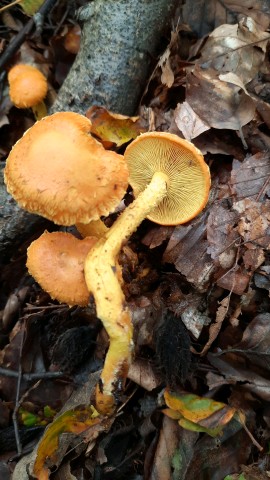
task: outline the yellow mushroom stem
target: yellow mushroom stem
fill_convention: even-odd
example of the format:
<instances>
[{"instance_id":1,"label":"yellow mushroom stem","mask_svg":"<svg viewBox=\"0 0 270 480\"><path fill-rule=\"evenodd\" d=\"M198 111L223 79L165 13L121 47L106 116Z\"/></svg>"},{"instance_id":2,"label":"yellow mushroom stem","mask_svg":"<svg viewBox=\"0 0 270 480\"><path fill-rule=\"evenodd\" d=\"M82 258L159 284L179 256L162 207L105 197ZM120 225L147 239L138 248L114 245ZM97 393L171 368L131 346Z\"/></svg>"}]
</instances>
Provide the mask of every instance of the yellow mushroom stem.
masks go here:
<instances>
[{"instance_id":1,"label":"yellow mushroom stem","mask_svg":"<svg viewBox=\"0 0 270 480\"><path fill-rule=\"evenodd\" d=\"M85 276L87 287L94 297L96 305L97 316L102 322L110 338L110 344L99 383L96 389L96 407L99 412L105 415L110 415L116 407L116 396L122 391L128 371L131 360L133 348L133 331L130 312L125 300L117 267L117 261L118 255L123 245L144 219L162 200L167 195L168 176L161 172L156 172L151 181L143 192L126 209L116 221L104 237L100 239L87 256L85 264Z\"/></svg>"},{"instance_id":2,"label":"yellow mushroom stem","mask_svg":"<svg viewBox=\"0 0 270 480\"><path fill-rule=\"evenodd\" d=\"M108 231L109 230L107 226L103 223L101 219L97 219L99 220L93 220L90 222L86 224L80 223L76 223L75 225L77 229L82 236L84 238L88 236L95 236L96 238L100 238L104 236Z\"/></svg>"}]
</instances>

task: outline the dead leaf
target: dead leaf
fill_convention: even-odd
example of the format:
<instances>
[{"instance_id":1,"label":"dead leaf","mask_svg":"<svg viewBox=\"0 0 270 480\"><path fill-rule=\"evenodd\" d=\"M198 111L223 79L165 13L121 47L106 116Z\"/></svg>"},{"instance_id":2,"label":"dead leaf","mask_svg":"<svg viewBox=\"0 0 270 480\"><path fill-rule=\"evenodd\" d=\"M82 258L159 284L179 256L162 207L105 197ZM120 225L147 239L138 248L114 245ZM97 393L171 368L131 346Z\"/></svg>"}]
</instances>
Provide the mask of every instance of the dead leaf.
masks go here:
<instances>
[{"instance_id":1,"label":"dead leaf","mask_svg":"<svg viewBox=\"0 0 270 480\"><path fill-rule=\"evenodd\" d=\"M221 203L217 203L212 206L207 222L207 237L209 244L207 251L211 256L214 261L225 269L233 266L235 260L236 252L235 242L240 237L234 226L239 217L237 213L229 209L224 201L224 205Z\"/></svg>"},{"instance_id":2,"label":"dead leaf","mask_svg":"<svg viewBox=\"0 0 270 480\"><path fill-rule=\"evenodd\" d=\"M161 69L162 71L161 78L161 82L169 88L173 86L174 80L174 76L170 63L170 48L168 47L160 58L158 65Z\"/></svg>"},{"instance_id":3,"label":"dead leaf","mask_svg":"<svg viewBox=\"0 0 270 480\"><path fill-rule=\"evenodd\" d=\"M164 417L162 424L156 449L153 461L153 464L151 474L147 477L150 480L171 480L172 476L172 459L175 452L178 446L179 442L179 428L177 424L167 417Z\"/></svg>"},{"instance_id":4,"label":"dead leaf","mask_svg":"<svg viewBox=\"0 0 270 480\"><path fill-rule=\"evenodd\" d=\"M210 325L209 332L209 339L205 345L200 353L201 356L205 355L205 354L209 349L217 337L221 329L224 319L225 319L228 312L229 306L230 304L231 294L227 296L219 302L219 306L216 313L216 318L214 323Z\"/></svg>"},{"instance_id":5,"label":"dead leaf","mask_svg":"<svg viewBox=\"0 0 270 480\"><path fill-rule=\"evenodd\" d=\"M244 253L243 255L243 259L244 265L246 269L253 272L259 268L264 262L266 257L265 256L264 250L261 248L249 249L247 244L247 249Z\"/></svg>"},{"instance_id":6,"label":"dead leaf","mask_svg":"<svg viewBox=\"0 0 270 480\"><path fill-rule=\"evenodd\" d=\"M237 354L243 355L247 360L251 366L256 365L266 370L270 371L270 313L267 312L256 315L246 328L243 334L241 342L234 346L233 351L237 352Z\"/></svg>"},{"instance_id":7,"label":"dead leaf","mask_svg":"<svg viewBox=\"0 0 270 480\"><path fill-rule=\"evenodd\" d=\"M207 124L214 128L221 129L241 130L241 127L249 122L253 119L255 112L255 104L251 97L237 86L230 83L221 81L213 69L202 70L197 65L192 73L187 74L187 82L186 99L192 108L201 119Z\"/></svg>"},{"instance_id":8,"label":"dead leaf","mask_svg":"<svg viewBox=\"0 0 270 480\"><path fill-rule=\"evenodd\" d=\"M224 270L220 272L217 281L216 280L217 285L225 289L238 295L243 295L247 290L250 280L250 274L242 266L236 265L229 270L224 272Z\"/></svg>"},{"instance_id":9,"label":"dead leaf","mask_svg":"<svg viewBox=\"0 0 270 480\"><path fill-rule=\"evenodd\" d=\"M222 357L208 352L207 358L212 365L220 371L220 375L213 374L212 372L207 374L207 382L210 389L220 388L223 385L229 384L230 385L240 385L242 390L249 392L253 395L258 397L268 402L270 399L270 380L267 379L253 371L250 367L246 368L241 367L240 354L238 362L236 354L234 357L234 362L227 354L223 354Z\"/></svg>"},{"instance_id":10,"label":"dead leaf","mask_svg":"<svg viewBox=\"0 0 270 480\"><path fill-rule=\"evenodd\" d=\"M177 126L187 140L191 141L190 140L198 136L205 131L209 130L211 128L206 124L205 124L189 105L188 102L183 102L182 104L178 104L174 112L174 119Z\"/></svg>"},{"instance_id":11,"label":"dead leaf","mask_svg":"<svg viewBox=\"0 0 270 480\"><path fill-rule=\"evenodd\" d=\"M142 125L142 121L140 117L130 117L110 112L103 107L93 106L86 113L87 118L91 120L92 124L91 129L91 133L100 139L106 148L110 148L114 144L118 147L137 137L141 133L145 131L145 126Z\"/></svg>"},{"instance_id":12,"label":"dead leaf","mask_svg":"<svg viewBox=\"0 0 270 480\"><path fill-rule=\"evenodd\" d=\"M270 157L268 153L264 152L260 152L252 156L246 157L242 163L235 159L233 160L230 184L233 192L239 200L246 198L254 198L255 201L257 198L261 200L264 198L270 177Z\"/></svg>"},{"instance_id":13,"label":"dead leaf","mask_svg":"<svg viewBox=\"0 0 270 480\"><path fill-rule=\"evenodd\" d=\"M192 142L201 150L203 154L209 153L216 154L230 155L234 158L239 160L243 160L244 156L242 145L237 137L235 139L235 133L230 130L218 130L211 129L211 130L203 133Z\"/></svg>"},{"instance_id":14,"label":"dead leaf","mask_svg":"<svg viewBox=\"0 0 270 480\"><path fill-rule=\"evenodd\" d=\"M134 360L129 368L128 377L131 380L141 386L147 391L151 391L159 386L161 382L161 378L158 375L153 369L153 368L149 362L143 359L138 359Z\"/></svg>"},{"instance_id":15,"label":"dead leaf","mask_svg":"<svg viewBox=\"0 0 270 480\"><path fill-rule=\"evenodd\" d=\"M253 19L262 30L267 30L270 22L270 8L268 0L223 0L223 3L226 9L236 12L247 17L252 17Z\"/></svg>"},{"instance_id":16,"label":"dead leaf","mask_svg":"<svg viewBox=\"0 0 270 480\"><path fill-rule=\"evenodd\" d=\"M62 460L62 455L58 459L58 451L60 444L60 436L64 433L69 433L78 434L88 430L88 439L89 437L89 430L92 439L96 438L100 432L106 430L106 422L101 418L96 410L91 405L88 407L78 407L75 409L66 411L55 419L47 428L38 447L36 460L33 467L33 474L40 480L45 480L49 479L49 466L59 465ZM67 449L68 447L70 439L69 440L66 447Z\"/></svg>"},{"instance_id":17,"label":"dead leaf","mask_svg":"<svg viewBox=\"0 0 270 480\"><path fill-rule=\"evenodd\" d=\"M241 19L240 23L232 25L228 24L221 25L212 32L201 51L201 59L208 68L213 68L220 73L228 73L231 75L235 75L245 84L249 83L257 74L265 56L267 42L269 38L269 34L263 31L259 28L251 17Z\"/></svg>"},{"instance_id":18,"label":"dead leaf","mask_svg":"<svg viewBox=\"0 0 270 480\"><path fill-rule=\"evenodd\" d=\"M255 200L246 198L234 204L234 210L240 213L241 217L238 223L238 231L241 236L248 247L251 248L262 247L268 249L270 248L270 200L267 200L263 203L256 202Z\"/></svg>"},{"instance_id":19,"label":"dead leaf","mask_svg":"<svg viewBox=\"0 0 270 480\"><path fill-rule=\"evenodd\" d=\"M181 225L175 228L171 236L163 257L163 262L169 263L173 263L176 269L187 278L190 283L194 284L199 291L205 291L211 276L213 272L214 264L210 256L207 251L208 243L205 239L206 227L206 221L208 214L206 209L203 214L202 214L193 221L186 225Z\"/></svg>"},{"instance_id":20,"label":"dead leaf","mask_svg":"<svg viewBox=\"0 0 270 480\"><path fill-rule=\"evenodd\" d=\"M163 410L163 413L173 419L178 419L181 426L190 430L207 433L212 436L220 435L224 426L232 419L235 413L235 409L229 407L225 404L206 397L202 397L192 394L180 394L166 390L164 393L165 402L169 409Z\"/></svg>"},{"instance_id":21,"label":"dead leaf","mask_svg":"<svg viewBox=\"0 0 270 480\"><path fill-rule=\"evenodd\" d=\"M245 86L240 77L238 77L235 73L231 72L223 74L221 74L219 75L219 79L222 81L226 82L231 83L239 87L248 95L250 95L249 94L246 89Z\"/></svg>"},{"instance_id":22,"label":"dead leaf","mask_svg":"<svg viewBox=\"0 0 270 480\"><path fill-rule=\"evenodd\" d=\"M191 332L194 337L194 338L198 339L204 327L209 324L211 320L210 320L209 316L207 316L206 312L202 312L198 309L196 305L191 305L189 306L188 306L183 310L181 318L187 329Z\"/></svg>"},{"instance_id":23,"label":"dead leaf","mask_svg":"<svg viewBox=\"0 0 270 480\"><path fill-rule=\"evenodd\" d=\"M173 227L167 226L157 226L153 225L142 239L142 243L147 246L151 249L155 248L161 245L171 236L173 229Z\"/></svg>"}]
</instances>

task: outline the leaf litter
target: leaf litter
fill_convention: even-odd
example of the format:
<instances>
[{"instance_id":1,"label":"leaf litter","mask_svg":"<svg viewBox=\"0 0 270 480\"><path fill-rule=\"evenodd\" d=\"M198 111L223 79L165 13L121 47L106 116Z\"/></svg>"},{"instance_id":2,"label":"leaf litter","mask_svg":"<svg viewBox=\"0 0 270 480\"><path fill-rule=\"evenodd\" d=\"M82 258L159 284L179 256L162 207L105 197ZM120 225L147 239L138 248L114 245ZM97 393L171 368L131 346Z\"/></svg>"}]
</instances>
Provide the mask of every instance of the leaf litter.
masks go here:
<instances>
[{"instance_id":1,"label":"leaf litter","mask_svg":"<svg viewBox=\"0 0 270 480\"><path fill-rule=\"evenodd\" d=\"M269 368L270 214L269 99L267 87L269 79L268 49L270 14L269 5L263 0L244 2L240 0L208 3L216 28L212 31L202 20L200 12L206 2L197 0L198 10L189 18L187 5L183 10L183 23L177 18L177 25L146 86L138 118L121 118L114 112L90 110L96 123L94 132L111 148L124 145L145 129L168 131L190 140L203 151L212 173L212 189L208 206L200 216L188 224L174 227L156 226L145 220L121 254L125 295L132 311L134 327L135 355L124 397L120 399L120 408L110 422L90 421L87 408L109 341L96 318L93 303L85 309L56 305L25 272L25 250L31 239L21 246L3 266L1 273L0 390L0 440L7 438L7 428L13 428L11 418L21 408L24 414L15 425L23 450L28 441L24 441L24 419L37 419L29 431L43 422L43 430L50 419L45 422L44 411L56 409L59 419L67 418L73 410L78 416L68 427L73 436L56 438L58 446L43 441L53 433L49 426L39 447L39 460L33 473L38 478L53 478L49 469L55 465L70 478L116 478L182 479L268 478L269 402L270 395ZM46 45L28 41L19 54L46 58L47 69L55 68L54 85L61 83L75 56L69 50L61 60L65 37L72 27L72 23L63 25L62 38L56 33ZM17 135L14 111L4 92L1 130L7 132L0 151L4 160ZM13 476L14 480L27 478L28 464L32 465L36 455L35 451L18 462ZM20 113L22 129L35 121L28 112ZM72 404L67 402L68 397L78 391L78 384L87 391L86 397L80 392ZM10 458L19 446L13 429ZM1 462L10 473L15 466L6 463L6 453L1 452ZM51 465L45 461L48 451L51 455ZM14 11L14 19L22 14ZM114 218L105 220L110 225ZM217 404L222 414L216 411Z\"/></svg>"}]
</instances>

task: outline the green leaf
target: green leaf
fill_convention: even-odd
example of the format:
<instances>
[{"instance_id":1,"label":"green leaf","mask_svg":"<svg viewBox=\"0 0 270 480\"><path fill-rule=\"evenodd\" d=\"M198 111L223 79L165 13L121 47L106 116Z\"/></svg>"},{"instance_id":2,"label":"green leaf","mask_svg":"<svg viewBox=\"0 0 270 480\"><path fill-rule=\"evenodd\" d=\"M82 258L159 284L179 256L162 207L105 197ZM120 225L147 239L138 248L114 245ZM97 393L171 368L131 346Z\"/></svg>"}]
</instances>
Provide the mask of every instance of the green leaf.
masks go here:
<instances>
[{"instance_id":1,"label":"green leaf","mask_svg":"<svg viewBox=\"0 0 270 480\"><path fill-rule=\"evenodd\" d=\"M229 421L235 413L234 409L230 408L225 404L206 397L200 397L196 395L192 394L180 394L173 392L165 391L164 395L165 401L168 407L173 410L180 413L185 418L190 421L195 423L199 423L203 420L208 418L215 413L225 408L227 412L225 423L223 418L223 425Z\"/></svg>"},{"instance_id":2,"label":"green leaf","mask_svg":"<svg viewBox=\"0 0 270 480\"><path fill-rule=\"evenodd\" d=\"M44 2L44 0L21 0L20 5L26 14L32 16L36 13Z\"/></svg>"},{"instance_id":3,"label":"green leaf","mask_svg":"<svg viewBox=\"0 0 270 480\"><path fill-rule=\"evenodd\" d=\"M236 479L235 475L231 476L233 475L227 475L225 478L224 476L224 480L246 480L246 478L244 474L242 472Z\"/></svg>"},{"instance_id":4,"label":"green leaf","mask_svg":"<svg viewBox=\"0 0 270 480\"><path fill-rule=\"evenodd\" d=\"M183 418L178 421L179 425L183 428L187 430L202 433L207 433L210 437L215 437L222 434L222 428L223 427L219 426L215 428L207 428Z\"/></svg>"},{"instance_id":5,"label":"green leaf","mask_svg":"<svg viewBox=\"0 0 270 480\"><path fill-rule=\"evenodd\" d=\"M141 133L145 131L145 129L142 124L142 119L139 117L130 117L110 112L103 107L93 106L86 112L86 116L92 121L91 133L101 140L105 148L109 148L114 144L118 147L137 137Z\"/></svg>"},{"instance_id":6,"label":"green leaf","mask_svg":"<svg viewBox=\"0 0 270 480\"><path fill-rule=\"evenodd\" d=\"M41 441L38 446L37 455L33 470L34 473L39 480L46 480L49 478L48 459L53 463L57 463L57 456L60 438L61 433L71 433L78 434L83 432L91 427L93 428L97 427L101 423L102 419L98 417L98 413L92 405L88 406L81 406L65 412L53 421L53 423L48 426Z\"/></svg>"}]
</instances>

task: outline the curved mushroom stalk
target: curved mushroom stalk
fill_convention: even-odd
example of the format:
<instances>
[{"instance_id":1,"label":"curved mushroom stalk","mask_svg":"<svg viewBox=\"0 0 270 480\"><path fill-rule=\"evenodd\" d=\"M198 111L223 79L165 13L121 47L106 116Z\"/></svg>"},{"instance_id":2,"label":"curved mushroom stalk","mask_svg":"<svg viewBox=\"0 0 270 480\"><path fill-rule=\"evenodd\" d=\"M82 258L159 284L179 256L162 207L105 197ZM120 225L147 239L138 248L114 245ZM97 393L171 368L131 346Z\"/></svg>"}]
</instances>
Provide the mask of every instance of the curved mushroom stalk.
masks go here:
<instances>
[{"instance_id":1,"label":"curved mushroom stalk","mask_svg":"<svg viewBox=\"0 0 270 480\"><path fill-rule=\"evenodd\" d=\"M90 251L85 261L85 276L87 287L94 296L96 304L97 316L102 322L110 338L110 344L101 376L96 392L96 407L99 412L105 414L111 414L115 407L115 393L123 388L129 367L133 348L131 314L126 304L117 272L117 258L122 246L145 218L147 214L151 212L166 195L168 176L160 172L155 174L149 186L139 196L122 214L116 221L107 234L105 238L100 240Z\"/></svg>"},{"instance_id":2,"label":"curved mushroom stalk","mask_svg":"<svg viewBox=\"0 0 270 480\"><path fill-rule=\"evenodd\" d=\"M205 163L202 154L191 144L174 135L163 133L148 133L140 136L126 148L125 158L128 164L130 173L130 183L133 187L135 194L139 191L137 198L126 209L112 226L103 239L99 240L87 256L85 263L85 278L87 286L94 296L96 304L97 315L102 322L110 338L110 344L101 378L96 391L96 408L100 413L110 415L116 406L116 398L124 385L131 359L133 349L131 315L127 306L116 269L118 255L123 245L147 216L158 223L174 225L186 222L197 215L204 207L208 198L210 183L209 169ZM141 182L142 171L146 171L145 185L137 187L138 178ZM139 167L140 161L143 167Z\"/></svg>"}]
</instances>

